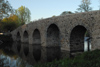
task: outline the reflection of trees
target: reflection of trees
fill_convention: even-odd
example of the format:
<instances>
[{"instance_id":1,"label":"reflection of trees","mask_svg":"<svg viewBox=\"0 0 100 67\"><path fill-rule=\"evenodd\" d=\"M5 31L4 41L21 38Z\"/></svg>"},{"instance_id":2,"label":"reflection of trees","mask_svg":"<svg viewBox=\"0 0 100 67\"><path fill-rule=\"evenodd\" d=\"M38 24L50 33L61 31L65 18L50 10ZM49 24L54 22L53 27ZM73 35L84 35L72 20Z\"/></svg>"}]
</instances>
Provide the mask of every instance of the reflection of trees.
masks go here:
<instances>
[{"instance_id":1,"label":"reflection of trees","mask_svg":"<svg viewBox=\"0 0 100 67\"><path fill-rule=\"evenodd\" d=\"M9 55L11 54L4 51L5 50L0 49L0 67L5 67L5 66L9 67L13 65L14 65L15 60L17 57L18 56L14 54L12 55L13 54ZM12 63L13 63L13 64L12 65Z\"/></svg>"},{"instance_id":2,"label":"reflection of trees","mask_svg":"<svg viewBox=\"0 0 100 67\"><path fill-rule=\"evenodd\" d=\"M11 50L11 46L10 48L8 44L8 47L7 44L2 44L2 47L0 44L0 53L4 54L3 55L11 57L16 59L17 57L17 55ZM5 45L6 45L6 46L5 47Z\"/></svg>"},{"instance_id":3,"label":"reflection of trees","mask_svg":"<svg viewBox=\"0 0 100 67\"><path fill-rule=\"evenodd\" d=\"M11 49L12 45L8 43L2 43L4 44L0 45L0 67L34 67L30 65L19 57L16 53L13 53L15 52Z\"/></svg>"},{"instance_id":4,"label":"reflection of trees","mask_svg":"<svg viewBox=\"0 0 100 67\"><path fill-rule=\"evenodd\" d=\"M30 65L26 62L16 55L7 55L7 54L2 51L4 50L0 50L0 67L6 67L4 66L8 67L12 67L10 66L15 67L34 67Z\"/></svg>"},{"instance_id":5,"label":"reflection of trees","mask_svg":"<svg viewBox=\"0 0 100 67\"><path fill-rule=\"evenodd\" d=\"M7 58L5 58L1 59L0 57L0 67L3 67L4 65L3 61Z\"/></svg>"},{"instance_id":6,"label":"reflection of trees","mask_svg":"<svg viewBox=\"0 0 100 67\"><path fill-rule=\"evenodd\" d=\"M16 65L19 67L32 67L34 66L30 65L25 61L20 58L17 58Z\"/></svg>"},{"instance_id":7,"label":"reflection of trees","mask_svg":"<svg viewBox=\"0 0 100 67\"><path fill-rule=\"evenodd\" d=\"M8 58L2 55L0 55L0 67L4 67L5 66L9 67L9 62L8 61L10 60L6 59Z\"/></svg>"}]
</instances>

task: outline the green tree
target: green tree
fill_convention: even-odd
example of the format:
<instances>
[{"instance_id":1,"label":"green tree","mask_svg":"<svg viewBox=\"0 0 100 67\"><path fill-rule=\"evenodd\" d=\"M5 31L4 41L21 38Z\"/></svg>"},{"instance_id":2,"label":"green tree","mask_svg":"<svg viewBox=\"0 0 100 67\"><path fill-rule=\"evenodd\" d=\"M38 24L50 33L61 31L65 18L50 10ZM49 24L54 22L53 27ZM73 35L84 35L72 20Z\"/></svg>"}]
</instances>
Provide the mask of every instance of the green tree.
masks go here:
<instances>
[{"instance_id":1,"label":"green tree","mask_svg":"<svg viewBox=\"0 0 100 67\"><path fill-rule=\"evenodd\" d=\"M0 21L0 32L3 32L3 23L4 22Z\"/></svg>"},{"instance_id":2,"label":"green tree","mask_svg":"<svg viewBox=\"0 0 100 67\"><path fill-rule=\"evenodd\" d=\"M5 17L9 17L9 15L14 13L14 10L13 10L11 5L10 4L7 0L6 1L4 0L0 0L0 20L1 20Z\"/></svg>"},{"instance_id":3,"label":"green tree","mask_svg":"<svg viewBox=\"0 0 100 67\"><path fill-rule=\"evenodd\" d=\"M30 18L32 18L30 16L31 14L29 9L24 6L19 7L16 11L16 15L18 16L20 24L22 25L26 23L30 22Z\"/></svg>"},{"instance_id":4,"label":"green tree","mask_svg":"<svg viewBox=\"0 0 100 67\"><path fill-rule=\"evenodd\" d=\"M2 32L6 32L11 31L15 29L19 26L18 17L15 15L9 15L11 16L7 18L3 18L3 19L0 24L1 24L1 27L0 28Z\"/></svg>"},{"instance_id":5,"label":"green tree","mask_svg":"<svg viewBox=\"0 0 100 67\"><path fill-rule=\"evenodd\" d=\"M19 21L18 16L14 15L10 15L9 19L8 17L8 22L13 22L17 25L15 26L20 26L19 23L18 19Z\"/></svg>"},{"instance_id":6,"label":"green tree","mask_svg":"<svg viewBox=\"0 0 100 67\"><path fill-rule=\"evenodd\" d=\"M60 14L61 15L63 16L64 15L74 14L70 11L65 11Z\"/></svg>"},{"instance_id":7,"label":"green tree","mask_svg":"<svg viewBox=\"0 0 100 67\"><path fill-rule=\"evenodd\" d=\"M92 7L90 7L91 3L90 0L82 0L80 6L79 4L79 8L77 10L81 12L87 12L92 10Z\"/></svg>"}]
</instances>

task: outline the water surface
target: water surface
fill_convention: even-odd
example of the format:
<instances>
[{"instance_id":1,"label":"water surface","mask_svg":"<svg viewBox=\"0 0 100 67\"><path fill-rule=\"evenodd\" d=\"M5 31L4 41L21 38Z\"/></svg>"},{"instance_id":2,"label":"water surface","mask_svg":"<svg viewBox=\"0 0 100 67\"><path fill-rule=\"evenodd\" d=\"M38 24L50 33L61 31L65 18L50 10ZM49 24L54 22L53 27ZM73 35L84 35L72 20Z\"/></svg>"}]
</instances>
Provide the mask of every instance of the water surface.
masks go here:
<instances>
[{"instance_id":1,"label":"water surface","mask_svg":"<svg viewBox=\"0 0 100 67\"><path fill-rule=\"evenodd\" d=\"M40 61L40 59L45 60L45 52L47 52L44 50L49 49L47 51L50 52L53 50L53 52L53 53L52 52L51 54L53 54L54 54L54 51L57 51L55 50L58 48L54 48L54 50L52 49L48 48L45 49L40 46L39 44L37 45L31 45L29 48L29 44L23 44L16 42L12 43L6 43L0 44L0 67L33 67L33 66L35 63ZM88 48L87 43L87 41L85 41L84 44L84 51L87 51L88 50L87 46ZM51 58L53 57L54 58L56 58L56 54L54 57L51 55L50 55L50 53L47 53L48 55L47 54L48 58L46 59ZM90 48L91 50L91 46L90 44ZM43 55L42 57L40 56ZM57 56L59 59L58 55Z\"/></svg>"}]
</instances>

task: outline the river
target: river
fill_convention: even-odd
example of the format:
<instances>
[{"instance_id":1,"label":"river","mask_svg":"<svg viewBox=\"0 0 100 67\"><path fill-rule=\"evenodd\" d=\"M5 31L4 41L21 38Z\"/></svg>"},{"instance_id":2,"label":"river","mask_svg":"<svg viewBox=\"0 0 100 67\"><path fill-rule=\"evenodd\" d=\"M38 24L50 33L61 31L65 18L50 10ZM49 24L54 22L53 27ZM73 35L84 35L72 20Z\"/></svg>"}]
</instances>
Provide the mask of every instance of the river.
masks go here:
<instances>
[{"instance_id":1,"label":"river","mask_svg":"<svg viewBox=\"0 0 100 67\"><path fill-rule=\"evenodd\" d=\"M3 44L0 44L0 67L34 67L32 66L32 63L34 63L34 61L32 60L32 58L28 60L26 58L25 56L23 57L21 54L23 53L20 53L21 50L21 46L22 44L18 45L19 43L3 43ZM35 58L35 60L37 60L38 61L39 60L39 56L40 56L40 50L39 49L41 48L39 47L39 49L37 49L37 46L35 46L34 50L36 51L34 52L34 58ZM86 41L84 42L84 51L87 51L87 42ZM26 56L29 53L27 51L25 52ZM32 60L31 63L30 62L28 63L28 61ZM91 49L91 45L90 45L90 49ZM17 49L17 52L16 52L16 49ZM26 48L25 50L27 50ZM16 44L17 44L17 47ZM39 55L39 56L36 55ZM24 44L25 45L25 44ZM36 52L36 53L35 53ZM29 56L28 57L29 57Z\"/></svg>"},{"instance_id":2,"label":"river","mask_svg":"<svg viewBox=\"0 0 100 67\"><path fill-rule=\"evenodd\" d=\"M25 61L17 54L12 50L12 44L10 43L4 43L0 45L0 67L33 67L33 66L29 64Z\"/></svg>"}]
</instances>

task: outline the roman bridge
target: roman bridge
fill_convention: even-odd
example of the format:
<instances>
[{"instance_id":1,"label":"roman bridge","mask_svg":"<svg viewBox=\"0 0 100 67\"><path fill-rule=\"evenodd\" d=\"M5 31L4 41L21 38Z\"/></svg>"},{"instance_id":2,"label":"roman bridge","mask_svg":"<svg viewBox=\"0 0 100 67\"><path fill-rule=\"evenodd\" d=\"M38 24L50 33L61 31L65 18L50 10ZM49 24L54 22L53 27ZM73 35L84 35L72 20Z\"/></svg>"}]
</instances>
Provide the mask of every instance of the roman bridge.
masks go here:
<instances>
[{"instance_id":1,"label":"roman bridge","mask_svg":"<svg viewBox=\"0 0 100 67\"><path fill-rule=\"evenodd\" d=\"M26 43L29 45L23 45L27 47L28 47L28 51L31 52L33 51L34 52L31 48L35 46L39 46L35 48L39 49L43 49L39 47L44 47L47 49L41 50L39 51L42 52L46 52L47 55L45 55L45 58L46 56L48 60L52 59L47 57L50 57L54 56L54 58L57 57L61 56L61 57L65 56L69 56L71 54L69 53L76 52L83 52L84 50L84 37L86 32L88 32L89 36L91 40L91 50L100 49L100 11L90 11L92 12L88 12L72 14L64 16L60 16L54 17L49 18L36 21L31 22L33 23L26 24L22 26L18 27L18 28L11 32L13 40L16 42L20 41L21 43L26 44ZM44 56L44 55L45 54L41 55L42 56Z\"/></svg>"}]
</instances>

